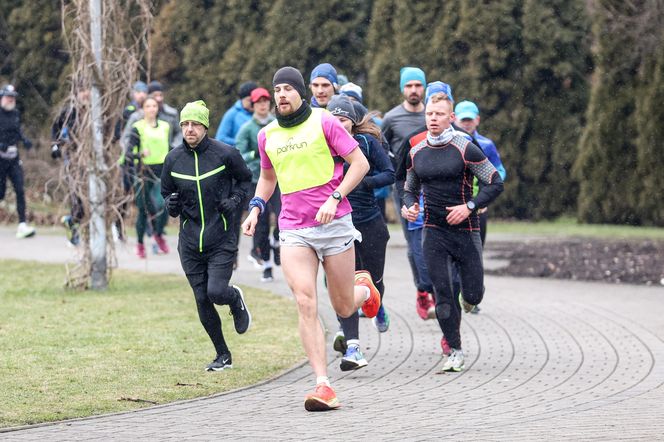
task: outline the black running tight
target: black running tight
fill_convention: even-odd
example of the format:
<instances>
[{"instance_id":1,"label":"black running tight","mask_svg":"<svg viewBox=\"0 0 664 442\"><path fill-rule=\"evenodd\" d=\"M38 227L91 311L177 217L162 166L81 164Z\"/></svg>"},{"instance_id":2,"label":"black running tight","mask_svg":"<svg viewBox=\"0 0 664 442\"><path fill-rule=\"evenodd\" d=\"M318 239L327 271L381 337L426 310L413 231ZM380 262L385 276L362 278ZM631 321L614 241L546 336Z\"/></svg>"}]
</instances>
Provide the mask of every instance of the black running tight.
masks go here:
<instances>
[{"instance_id":1,"label":"black running tight","mask_svg":"<svg viewBox=\"0 0 664 442\"><path fill-rule=\"evenodd\" d=\"M461 348L460 331L461 311L458 300L458 292L455 288L454 277L457 268L460 275L462 292L464 300L469 303L475 305L480 303L484 294L483 277L482 248L479 232L471 232L451 228L425 227L423 245L425 258L433 284L436 301L436 314L440 327L450 346L457 349Z\"/></svg>"},{"instance_id":2,"label":"black running tight","mask_svg":"<svg viewBox=\"0 0 664 442\"><path fill-rule=\"evenodd\" d=\"M379 216L362 224L355 224L355 228L362 233L362 242L355 241L355 254L356 270L367 270L371 275L372 279L382 298L384 293L384 288L383 275L385 263L386 247L390 236L382 216ZM358 313L356 312L348 318L337 317L340 323L346 339L359 339Z\"/></svg>"},{"instance_id":3,"label":"black running tight","mask_svg":"<svg viewBox=\"0 0 664 442\"><path fill-rule=\"evenodd\" d=\"M355 270L366 270L371 274L374 284L380 293L382 299L384 292L384 283L383 278L387 243L390 237L386 224L381 215L366 222L355 224L355 228L362 234L362 242L355 241Z\"/></svg>"},{"instance_id":4,"label":"black running tight","mask_svg":"<svg viewBox=\"0 0 664 442\"><path fill-rule=\"evenodd\" d=\"M235 290L228 284L233 272L234 251L217 251L213 253L208 252L202 254L195 252L184 252L180 249L180 257L188 280L192 288L196 302L199 319L212 342L218 355L229 352L221 327L221 319L214 305L228 305L236 301L237 295Z\"/></svg>"}]
</instances>

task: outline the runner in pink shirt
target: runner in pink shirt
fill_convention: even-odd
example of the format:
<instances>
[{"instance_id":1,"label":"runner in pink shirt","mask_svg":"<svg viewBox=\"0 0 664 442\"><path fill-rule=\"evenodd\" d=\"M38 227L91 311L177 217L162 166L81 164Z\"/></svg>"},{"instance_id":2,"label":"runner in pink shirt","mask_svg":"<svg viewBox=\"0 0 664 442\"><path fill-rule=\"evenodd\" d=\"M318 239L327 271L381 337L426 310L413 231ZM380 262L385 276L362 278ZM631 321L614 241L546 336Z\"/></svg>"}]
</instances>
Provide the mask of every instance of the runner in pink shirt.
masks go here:
<instances>
[{"instance_id":1,"label":"runner in pink shirt","mask_svg":"<svg viewBox=\"0 0 664 442\"><path fill-rule=\"evenodd\" d=\"M352 225L351 208L346 196L362 179L369 169L368 162L355 141L332 115L322 109L312 109L305 99L306 90L303 77L297 69L285 66L276 72L273 79L274 96L277 107L276 120L261 130L258 137L261 160L261 172L254 197L249 203L249 215L241 227L246 235L253 235L259 214L263 211L278 182L281 191L282 208L279 220L282 270L297 302L299 317L299 332L304 348L316 377L316 390L305 397L305 410L320 411L338 408L340 404L328 379L324 335L317 313L317 273L321 261L327 278L330 301L338 316L350 328L346 333L349 350L343 358L348 366L359 368L368 364L359 349L357 309L361 307L368 317L374 317L380 306L380 295L367 271L354 272L354 241L362 237ZM351 164L344 177L343 161Z\"/></svg>"}]
</instances>

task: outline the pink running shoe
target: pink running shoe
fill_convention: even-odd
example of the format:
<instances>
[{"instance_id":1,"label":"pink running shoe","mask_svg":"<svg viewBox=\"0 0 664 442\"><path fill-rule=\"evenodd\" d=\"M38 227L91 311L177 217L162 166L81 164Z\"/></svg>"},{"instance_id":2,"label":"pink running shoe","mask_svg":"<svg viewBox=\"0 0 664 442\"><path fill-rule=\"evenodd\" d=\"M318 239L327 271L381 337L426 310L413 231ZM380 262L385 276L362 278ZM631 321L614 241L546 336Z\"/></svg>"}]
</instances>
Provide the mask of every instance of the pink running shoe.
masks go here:
<instances>
[{"instance_id":1,"label":"pink running shoe","mask_svg":"<svg viewBox=\"0 0 664 442\"><path fill-rule=\"evenodd\" d=\"M429 310L432 306L432 302L429 293L422 291L417 291L416 304L416 309L419 316L424 320L429 319Z\"/></svg>"},{"instance_id":2,"label":"pink running shoe","mask_svg":"<svg viewBox=\"0 0 664 442\"><path fill-rule=\"evenodd\" d=\"M448 356L449 356L451 352L451 348L448 343L444 335L441 339L440 343L443 355Z\"/></svg>"},{"instance_id":3,"label":"pink running shoe","mask_svg":"<svg viewBox=\"0 0 664 442\"><path fill-rule=\"evenodd\" d=\"M140 243L138 243L136 249L136 255L141 259L146 259L145 245Z\"/></svg>"},{"instance_id":4,"label":"pink running shoe","mask_svg":"<svg viewBox=\"0 0 664 442\"><path fill-rule=\"evenodd\" d=\"M160 251L165 254L168 254L170 250L166 241L163 237L164 236L160 235L154 234L154 238L158 246Z\"/></svg>"}]
</instances>

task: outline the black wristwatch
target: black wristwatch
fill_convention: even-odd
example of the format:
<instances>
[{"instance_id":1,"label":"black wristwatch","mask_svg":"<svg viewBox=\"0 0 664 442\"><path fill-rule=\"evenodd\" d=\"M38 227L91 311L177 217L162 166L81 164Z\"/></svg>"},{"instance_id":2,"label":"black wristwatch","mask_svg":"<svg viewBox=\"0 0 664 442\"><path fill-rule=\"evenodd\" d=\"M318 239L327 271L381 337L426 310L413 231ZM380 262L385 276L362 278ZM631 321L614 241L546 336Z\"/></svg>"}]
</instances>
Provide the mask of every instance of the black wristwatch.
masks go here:
<instances>
[{"instance_id":1,"label":"black wristwatch","mask_svg":"<svg viewBox=\"0 0 664 442\"><path fill-rule=\"evenodd\" d=\"M338 191L334 191L331 196L338 201L341 202L343 198L340 192Z\"/></svg>"},{"instance_id":2,"label":"black wristwatch","mask_svg":"<svg viewBox=\"0 0 664 442\"><path fill-rule=\"evenodd\" d=\"M471 212L475 210L476 208L476 204L471 200L466 203L466 206Z\"/></svg>"}]
</instances>

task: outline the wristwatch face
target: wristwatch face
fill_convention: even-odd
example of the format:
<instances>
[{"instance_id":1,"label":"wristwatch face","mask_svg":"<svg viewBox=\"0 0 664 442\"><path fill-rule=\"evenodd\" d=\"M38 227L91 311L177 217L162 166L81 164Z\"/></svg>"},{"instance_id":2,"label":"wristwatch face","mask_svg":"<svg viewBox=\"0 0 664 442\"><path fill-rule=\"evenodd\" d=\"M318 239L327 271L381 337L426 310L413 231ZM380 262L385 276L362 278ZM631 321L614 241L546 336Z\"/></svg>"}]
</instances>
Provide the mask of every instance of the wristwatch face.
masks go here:
<instances>
[{"instance_id":1,"label":"wristwatch face","mask_svg":"<svg viewBox=\"0 0 664 442\"><path fill-rule=\"evenodd\" d=\"M474 210L476 206L474 202L472 201L468 201L466 205L469 210Z\"/></svg>"},{"instance_id":2,"label":"wristwatch face","mask_svg":"<svg viewBox=\"0 0 664 442\"><path fill-rule=\"evenodd\" d=\"M341 196L340 192L336 191L334 193L333 191L332 197L337 200L340 201L342 200L342 196Z\"/></svg>"}]
</instances>

